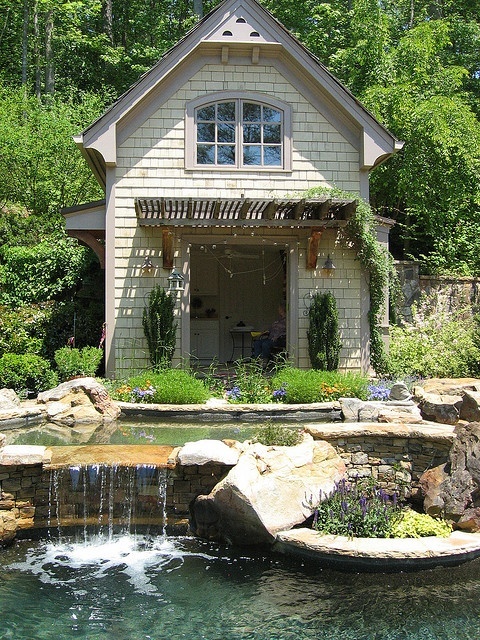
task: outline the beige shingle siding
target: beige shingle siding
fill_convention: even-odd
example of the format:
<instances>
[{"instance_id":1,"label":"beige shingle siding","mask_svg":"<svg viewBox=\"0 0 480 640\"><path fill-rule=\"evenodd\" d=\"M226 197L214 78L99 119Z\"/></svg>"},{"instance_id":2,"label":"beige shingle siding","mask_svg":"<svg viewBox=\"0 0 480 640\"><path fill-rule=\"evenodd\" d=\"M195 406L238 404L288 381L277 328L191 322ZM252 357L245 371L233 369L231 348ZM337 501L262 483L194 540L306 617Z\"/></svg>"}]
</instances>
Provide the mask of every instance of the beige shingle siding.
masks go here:
<instances>
[{"instance_id":1,"label":"beige shingle siding","mask_svg":"<svg viewBox=\"0 0 480 640\"><path fill-rule=\"evenodd\" d=\"M167 285L168 273L161 268L161 230L137 226L133 199L165 196L192 197L218 196L264 198L288 196L319 185L332 186L355 192L360 191L359 153L273 66L258 65L253 72L250 65L227 66L208 64L191 78L118 148L117 158L115 200L116 222L115 254L116 362L117 377L149 366L148 353L142 330L141 319L148 294L154 284ZM186 171L184 167L186 102L203 93L223 90L238 90L269 94L292 105L292 172L195 170ZM309 292L331 290L337 299L342 338L341 368L361 369L361 287L359 265L352 251L336 245L336 231L325 232L321 242L317 270L305 270L305 255L308 232L301 229L298 233L299 252L298 311L298 365L309 368L306 332L308 327L305 299ZM322 278L321 267L328 253L333 254L337 269L333 278ZM152 256L152 261L158 268L150 275L141 275L141 265L146 252ZM176 363L182 359L181 320L178 316L179 327L176 355ZM177 269L185 256L180 256L180 242L175 244ZM202 234L216 234L222 231L201 229ZM280 238L292 230L274 231Z\"/></svg>"}]
</instances>

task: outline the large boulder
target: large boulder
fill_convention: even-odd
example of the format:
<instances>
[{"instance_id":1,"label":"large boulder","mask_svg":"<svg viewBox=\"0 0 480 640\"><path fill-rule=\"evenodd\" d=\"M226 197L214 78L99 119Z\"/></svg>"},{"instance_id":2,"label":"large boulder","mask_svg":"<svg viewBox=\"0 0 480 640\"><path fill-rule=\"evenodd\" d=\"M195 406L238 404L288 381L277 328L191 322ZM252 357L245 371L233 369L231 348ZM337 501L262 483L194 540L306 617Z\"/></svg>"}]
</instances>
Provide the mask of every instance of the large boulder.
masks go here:
<instances>
[{"instance_id":1,"label":"large boulder","mask_svg":"<svg viewBox=\"0 0 480 640\"><path fill-rule=\"evenodd\" d=\"M31 418L37 418L43 414L39 409L30 406L26 406L22 404L19 397L13 389L4 388L0 390L0 421L16 421Z\"/></svg>"},{"instance_id":2,"label":"large boulder","mask_svg":"<svg viewBox=\"0 0 480 640\"><path fill-rule=\"evenodd\" d=\"M460 425L455 428L456 438L449 455L449 462L444 469L432 470L423 474L420 480L425 498L424 507L427 512L433 515L441 513L448 519L453 521L456 527L480 532L480 422L473 422L466 425Z\"/></svg>"},{"instance_id":3,"label":"large boulder","mask_svg":"<svg viewBox=\"0 0 480 640\"><path fill-rule=\"evenodd\" d=\"M197 534L207 537L225 540L242 545L273 543L276 533L290 528L305 521L312 514L311 502L331 493L335 484L345 475L345 464L332 446L324 441L314 441L310 435L305 434L303 442L294 447L268 446L257 443L249 445L241 455L236 465L208 496L197 498L193 511L193 527Z\"/></svg>"},{"instance_id":4,"label":"large boulder","mask_svg":"<svg viewBox=\"0 0 480 640\"><path fill-rule=\"evenodd\" d=\"M233 446L231 447L219 440L205 439L193 442L187 442L179 451L177 457L177 462L182 466L198 465L201 466L213 463L229 466L234 466L239 460L240 450Z\"/></svg>"},{"instance_id":5,"label":"large boulder","mask_svg":"<svg viewBox=\"0 0 480 640\"><path fill-rule=\"evenodd\" d=\"M105 422L116 420L119 416L121 411L117 404L111 399L105 387L92 377L86 377L65 382L50 390L40 393L37 398L37 403L46 405L46 412L48 419L52 422L64 425L71 426L77 423L94 422Z\"/></svg>"},{"instance_id":6,"label":"large boulder","mask_svg":"<svg viewBox=\"0 0 480 640\"><path fill-rule=\"evenodd\" d=\"M461 395L447 395L430 392L425 391L422 387L415 387L415 398L418 404L422 417L427 420L445 424L450 424L454 425L458 422L463 401Z\"/></svg>"},{"instance_id":7,"label":"large boulder","mask_svg":"<svg viewBox=\"0 0 480 640\"><path fill-rule=\"evenodd\" d=\"M424 381L415 387L414 391L414 395L416 395L419 389L423 389L424 392L437 394L439 395L462 396L465 391L480 391L480 380L475 378L432 378Z\"/></svg>"},{"instance_id":8,"label":"large boulder","mask_svg":"<svg viewBox=\"0 0 480 640\"><path fill-rule=\"evenodd\" d=\"M464 420L469 422L480 421L480 392L474 391L465 390L463 396L463 400L462 405L460 411L460 419Z\"/></svg>"}]
</instances>

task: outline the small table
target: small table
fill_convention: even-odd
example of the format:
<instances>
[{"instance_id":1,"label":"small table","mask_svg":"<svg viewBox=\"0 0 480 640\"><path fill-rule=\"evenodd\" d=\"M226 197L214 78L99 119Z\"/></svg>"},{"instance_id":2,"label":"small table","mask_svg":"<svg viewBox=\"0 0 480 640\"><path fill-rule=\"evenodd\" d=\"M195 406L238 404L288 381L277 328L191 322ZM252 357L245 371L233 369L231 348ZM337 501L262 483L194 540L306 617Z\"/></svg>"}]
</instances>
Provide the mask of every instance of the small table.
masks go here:
<instances>
[{"instance_id":1,"label":"small table","mask_svg":"<svg viewBox=\"0 0 480 640\"><path fill-rule=\"evenodd\" d=\"M245 345L245 336L249 334L254 330L252 326L235 326L230 329L230 333L232 338L232 352L231 356L230 361L234 361L234 355L237 348L241 350L241 357L244 358L246 345ZM237 335L241 336L241 344L237 347L236 338ZM251 346L251 342L246 346L250 349L249 354L250 356Z\"/></svg>"}]
</instances>

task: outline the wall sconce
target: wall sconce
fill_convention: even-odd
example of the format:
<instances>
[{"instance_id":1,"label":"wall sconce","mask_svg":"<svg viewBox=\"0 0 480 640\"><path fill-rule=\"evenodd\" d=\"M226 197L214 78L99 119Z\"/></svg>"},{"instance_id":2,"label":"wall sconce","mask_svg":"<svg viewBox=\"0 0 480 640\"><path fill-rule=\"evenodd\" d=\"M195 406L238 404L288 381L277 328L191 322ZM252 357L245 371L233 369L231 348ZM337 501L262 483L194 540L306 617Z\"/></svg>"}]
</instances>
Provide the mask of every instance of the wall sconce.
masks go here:
<instances>
[{"instance_id":1,"label":"wall sconce","mask_svg":"<svg viewBox=\"0 0 480 640\"><path fill-rule=\"evenodd\" d=\"M145 256L144 260L141 266L142 272L143 274L147 273L151 273L152 271L155 267L151 261L150 257L149 256Z\"/></svg>"},{"instance_id":2,"label":"wall sconce","mask_svg":"<svg viewBox=\"0 0 480 640\"><path fill-rule=\"evenodd\" d=\"M322 274L328 277L332 277L334 273L336 268L333 262L330 257L329 253L326 259L324 265L322 267Z\"/></svg>"},{"instance_id":3,"label":"wall sconce","mask_svg":"<svg viewBox=\"0 0 480 640\"><path fill-rule=\"evenodd\" d=\"M172 271L168 278L168 293L178 293L184 291L184 278L179 272L172 268Z\"/></svg>"}]
</instances>

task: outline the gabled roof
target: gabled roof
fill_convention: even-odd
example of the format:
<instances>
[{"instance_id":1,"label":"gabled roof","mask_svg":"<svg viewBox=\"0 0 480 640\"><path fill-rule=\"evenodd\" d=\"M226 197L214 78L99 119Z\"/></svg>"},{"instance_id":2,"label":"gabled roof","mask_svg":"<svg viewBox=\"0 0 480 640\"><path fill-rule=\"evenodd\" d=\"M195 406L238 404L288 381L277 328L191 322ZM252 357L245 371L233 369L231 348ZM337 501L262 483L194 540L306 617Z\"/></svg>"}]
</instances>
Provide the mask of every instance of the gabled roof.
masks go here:
<instances>
[{"instance_id":1,"label":"gabled roof","mask_svg":"<svg viewBox=\"0 0 480 640\"><path fill-rule=\"evenodd\" d=\"M301 83L303 92L312 103L321 102L324 115L334 123L340 121L353 132L361 157L361 165L367 169L375 166L401 147L401 143L336 79L320 61L312 54L256 0L225 0L206 16L181 40L172 48L101 116L74 139L100 183L105 186L106 166L116 164L116 143L126 138L142 117L147 118L175 88L175 78L180 67L187 63L192 66L192 72L201 68L205 56L227 63L231 53L248 55L254 65L261 59L274 59L281 73L295 85Z\"/></svg>"}]
</instances>

